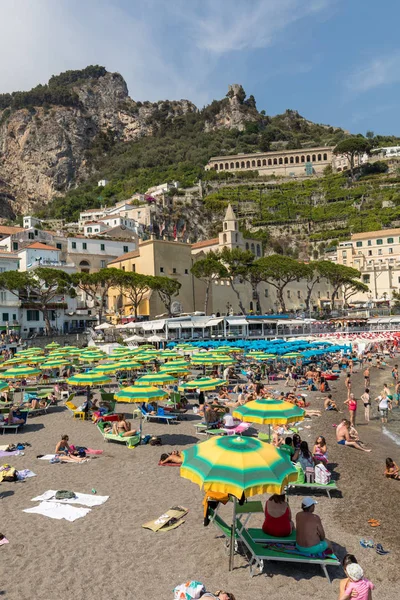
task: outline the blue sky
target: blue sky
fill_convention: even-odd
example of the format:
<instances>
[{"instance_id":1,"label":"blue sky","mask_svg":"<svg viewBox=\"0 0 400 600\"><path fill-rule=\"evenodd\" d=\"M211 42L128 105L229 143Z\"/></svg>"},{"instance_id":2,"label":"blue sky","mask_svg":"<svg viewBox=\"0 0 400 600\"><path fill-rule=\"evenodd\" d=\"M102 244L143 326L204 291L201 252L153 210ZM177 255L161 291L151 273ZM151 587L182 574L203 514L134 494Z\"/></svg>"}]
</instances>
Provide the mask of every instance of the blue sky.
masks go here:
<instances>
[{"instance_id":1,"label":"blue sky","mask_svg":"<svg viewBox=\"0 0 400 600\"><path fill-rule=\"evenodd\" d=\"M27 89L64 70L82 68L89 64L101 64L111 71L119 71L127 81L131 97L136 100L189 99L199 107L225 96L229 83L242 83L248 95L255 95L258 109L272 115L282 112L287 108L296 109L305 117L316 122L340 126L351 131L365 133L369 128L377 133L400 135L398 100L400 93L400 54L399 31L400 3L396 0L385 0L380 3L370 0L168 0L37 0L30 2L7 0L2 6L2 50L0 58L0 92Z\"/></svg>"}]
</instances>

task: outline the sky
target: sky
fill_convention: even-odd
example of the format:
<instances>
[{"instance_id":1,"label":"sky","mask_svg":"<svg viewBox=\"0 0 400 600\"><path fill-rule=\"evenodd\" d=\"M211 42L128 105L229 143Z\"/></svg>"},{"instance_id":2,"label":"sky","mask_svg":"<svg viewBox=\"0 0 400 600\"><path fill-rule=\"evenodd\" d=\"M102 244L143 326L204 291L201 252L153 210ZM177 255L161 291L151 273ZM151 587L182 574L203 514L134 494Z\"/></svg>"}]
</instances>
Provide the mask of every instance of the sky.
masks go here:
<instances>
[{"instance_id":1,"label":"sky","mask_svg":"<svg viewBox=\"0 0 400 600\"><path fill-rule=\"evenodd\" d=\"M122 74L128 85L130 96L135 100L189 99L200 108L215 99L223 99L231 83L241 83L247 94L255 97L258 109L272 116L292 108L311 121L342 127L354 133L364 133L369 130L382 134L400 135L399 99L400 93L400 50L399 35L400 1L385 0L381 3L371 0L152 0L17 0L2 0L2 51L0 55L0 92L26 90L48 80L51 75L70 69L79 69L91 64L99 64Z\"/></svg>"}]
</instances>

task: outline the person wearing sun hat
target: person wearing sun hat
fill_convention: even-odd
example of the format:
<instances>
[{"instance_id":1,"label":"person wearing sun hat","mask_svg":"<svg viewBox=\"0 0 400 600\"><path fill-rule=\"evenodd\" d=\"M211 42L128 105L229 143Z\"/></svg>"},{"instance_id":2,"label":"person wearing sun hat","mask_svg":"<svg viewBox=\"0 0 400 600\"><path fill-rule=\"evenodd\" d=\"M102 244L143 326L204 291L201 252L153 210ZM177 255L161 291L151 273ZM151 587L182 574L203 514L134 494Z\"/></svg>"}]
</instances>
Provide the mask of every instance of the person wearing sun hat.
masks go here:
<instances>
[{"instance_id":1,"label":"person wearing sun hat","mask_svg":"<svg viewBox=\"0 0 400 600\"><path fill-rule=\"evenodd\" d=\"M372 591L375 587L373 583L364 577L364 573L362 567L357 563L349 563L346 568L346 573L348 577L348 582L345 587L344 591L340 596L339 600L348 600L356 596L358 600L372 600Z\"/></svg>"},{"instance_id":2,"label":"person wearing sun hat","mask_svg":"<svg viewBox=\"0 0 400 600\"><path fill-rule=\"evenodd\" d=\"M316 502L312 497L304 497L301 504L302 511L296 514L296 547L299 552L309 555L319 555L331 552L330 543L326 538L320 517L314 513Z\"/></svg>"}]
</instances>

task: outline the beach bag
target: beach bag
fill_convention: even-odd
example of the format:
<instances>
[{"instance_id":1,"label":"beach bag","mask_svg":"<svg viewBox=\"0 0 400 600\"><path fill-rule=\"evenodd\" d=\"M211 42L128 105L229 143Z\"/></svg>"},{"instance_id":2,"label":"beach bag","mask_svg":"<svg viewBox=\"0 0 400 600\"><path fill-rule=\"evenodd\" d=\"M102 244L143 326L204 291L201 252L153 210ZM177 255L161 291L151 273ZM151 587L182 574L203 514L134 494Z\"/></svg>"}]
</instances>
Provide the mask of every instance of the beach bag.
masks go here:
<instances>
[{"instance_id":1,"label":"beach bag","mask_svg":"<svg viewBox=\"0 0 400 600\"><path fill-rule=\"evenodd\" d=\"M305 474L305 482L308 483L314 483L315 481L315 477L314 468L312 467L306 467Z\"/></svg>"},{"instance_id":2,"label":"beach bag","mask_svg":"<svg viewBox=\"0 0 400 600\"><path fill-rule=\"evenodd\" d=\"M55 497L56 500L69 499L74 499L76 498L76 494L74 492L65 490L60 490L56 492Z\"/></svg>"},{"instance_id":3,"label":"beach bag","mask_svg":"<svg viewBox=\"0 0 400 600\"><path fill-rule=\"evenodd\" d=\"M18 474L17 470L9 465L3 465L0 474L0 480L4 482L12 482L17 481L17 474Z\"/></svg>"},{"instance_id":4,"label":"beach bag","mask_svg":"<svg viewBox=\"0 0 400 600\"><path fill-rule=\"evenodd\" d=\"M199 599L206 590L203 584L199 582L195 581L189 581L179 585L174 588L174 600L192 600Z\"/></svg>"},{"instance_id":5,"label":"beach bag","mask_svg":"<svg viewBox=\"0 0 400 600\"><path fill-rule=\"evenodd\" d=\"M331 475L330 471L326 468L326 466L322 464L319 464L315 466L315 483L321 484L323 485L327 485L330 483L331 479Z\"/></svg>"}]
</instances>

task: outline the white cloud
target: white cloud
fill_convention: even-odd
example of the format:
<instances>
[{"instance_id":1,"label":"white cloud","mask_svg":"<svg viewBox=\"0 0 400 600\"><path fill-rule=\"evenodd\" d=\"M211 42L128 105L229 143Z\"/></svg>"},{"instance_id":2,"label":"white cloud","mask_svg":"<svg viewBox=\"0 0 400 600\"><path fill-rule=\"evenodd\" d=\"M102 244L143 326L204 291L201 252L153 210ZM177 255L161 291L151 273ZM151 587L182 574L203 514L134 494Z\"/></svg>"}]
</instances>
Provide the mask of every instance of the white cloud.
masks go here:
<instances>
[{"instance_id":1,"label":"white cloud","mask_svg":"<svg viewBox=\"0 0 400 600\"><path fill-rule=\"evenodd\" d=\"M395 83L400 81L400 52L395 52L388 55L375 58L365 65L354 71L346 82L346 86L349 90L357 93L366 92L374 88L384 85Z\"/></svg>"},{"instance_id":2,"label":"white cloud","mask_svg":"<svg viewBox=\"0 0 400 600\"><path fill-rule=\"evenodd\" d=\"M220 76L216 76L222 60L226 60L234 50L249 50L271 46L289 25L311 14L324 15L326 8L338 0L308 0L307 4L300 0L220 0L148 0L144 3L137 0L39 0L32 2L8 0L2 4L2 52L0 56L0 93L28 89L39 83L45 83L51 75L65 70L82 68L90 64L101 64L111 71L119 71L128 83L130 95L136 99L145 100L189 98L200 106L211 100L214 95L221 96L227 83L226 79L244 71L239 67L240 61L231 61L229 71L222 69Z\"/></svg>"}]
</instances>

